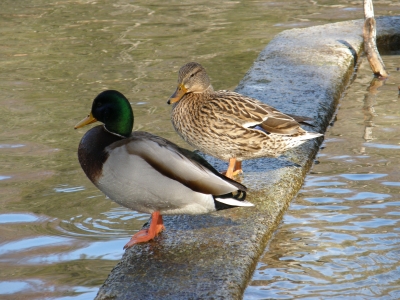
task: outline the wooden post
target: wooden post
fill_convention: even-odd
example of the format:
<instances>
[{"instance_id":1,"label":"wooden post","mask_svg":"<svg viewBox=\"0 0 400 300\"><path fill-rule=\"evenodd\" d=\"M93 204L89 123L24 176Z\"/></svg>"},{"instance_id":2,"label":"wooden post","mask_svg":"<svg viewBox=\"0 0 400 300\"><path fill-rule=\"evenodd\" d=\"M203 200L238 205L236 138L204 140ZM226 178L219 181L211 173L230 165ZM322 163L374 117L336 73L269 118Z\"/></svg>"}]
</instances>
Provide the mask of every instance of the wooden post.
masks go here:
<instances>
[{"instance_id":1,"label":"wooden post","mask_svg":"<svg viewBox=\"0 0 400 300\"><path fill-rule=\"evenodd\" d=\"M365 20L363 29L364 49L368 60L372 70L376 77L381 78L387 78L388 74L385 69L385 67L377 48L376 43L376 22L374 17L374 13L373 9L372 0L364 0L364 14Z\"/></svg>"}]
</instances>

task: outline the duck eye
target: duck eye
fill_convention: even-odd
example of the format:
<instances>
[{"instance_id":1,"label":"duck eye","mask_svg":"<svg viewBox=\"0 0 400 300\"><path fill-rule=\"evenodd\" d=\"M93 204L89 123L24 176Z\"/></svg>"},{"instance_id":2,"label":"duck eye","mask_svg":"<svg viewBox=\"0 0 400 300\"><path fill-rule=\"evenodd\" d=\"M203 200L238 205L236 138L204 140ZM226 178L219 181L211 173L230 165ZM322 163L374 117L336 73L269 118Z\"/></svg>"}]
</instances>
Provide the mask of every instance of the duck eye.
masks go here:
<instances>
[{"instance_id":1,"label":"duck eye","mask_svg":"<svg viewBox=\"0 0 400 300\"><path fill-rule=\"evenodd\" d=\"M195 74L193 72L190 76L190 77L194 77Z\"/></svg>"}]
</instances>

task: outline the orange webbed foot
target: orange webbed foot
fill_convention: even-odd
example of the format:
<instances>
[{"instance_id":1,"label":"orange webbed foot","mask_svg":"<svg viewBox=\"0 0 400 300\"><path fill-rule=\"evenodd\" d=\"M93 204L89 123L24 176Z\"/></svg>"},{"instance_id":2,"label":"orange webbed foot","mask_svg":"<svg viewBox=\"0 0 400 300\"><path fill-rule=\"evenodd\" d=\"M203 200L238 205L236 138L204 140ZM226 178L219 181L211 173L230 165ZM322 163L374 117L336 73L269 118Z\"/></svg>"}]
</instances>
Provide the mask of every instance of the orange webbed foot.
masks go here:
<instances>
[{"instance_id":1,"label":"orange webbed foot","mask_svg":"<svg viewBox=\"0 0 400 300\"><path fill-rule=\"evenodd\" d=\"M140 243L147 242L155 238L161 231L165 230L165 226L163 225L162 214L161 216L159 211L152 213L152 216L150 225L149 229L143 229L138 232L132 236L130 240L124 247L124 249L127 249L131 247L136 244Z\"/></svg>"}]
</instances>

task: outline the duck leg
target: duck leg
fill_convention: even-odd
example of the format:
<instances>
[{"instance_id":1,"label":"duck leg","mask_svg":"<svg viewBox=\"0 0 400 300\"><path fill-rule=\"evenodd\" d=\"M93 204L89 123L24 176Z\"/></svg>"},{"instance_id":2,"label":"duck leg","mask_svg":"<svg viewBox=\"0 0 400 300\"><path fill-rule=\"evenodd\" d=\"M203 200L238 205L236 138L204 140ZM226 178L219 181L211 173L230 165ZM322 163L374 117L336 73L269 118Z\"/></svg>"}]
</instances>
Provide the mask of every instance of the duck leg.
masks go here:
<instances>
[{"instance_id":1,"label":"duck leg","mask_svg":"<svg viewBox=\"0 0 400 300\"><path fill-rule=\"evenodd\" d=\"M235 164L234 173L233 171L233 176L235 176L243 173L243 171L241 165L242 162L240 161L236 161Z\"/></svg>"},{"instance_id":2,"label":"duck leg","mask_svg":"<svg viewBox=\"0 0 400 300\"><path fill-rule=\"evenodd\" d=\"M152 213L150 225L148 229L143 229L138 232L132 236L130 240L124 247L124 249L125 249L129 248L138 243L142 243L151 240L156 236L162 231L165 229L163 222L162 216L159 211L157 211Z\"/></svg>"},{"instance_id":3,"label":"duck leg","mask_svg":"<svg viewBox=\"0 0 400 300\"><path fill-rule=\"evenodd\" d=\"M223 173L226 176L232 179L233 179L233 177L239 174L243 173L241 166L241 161L237 161L236 158L230 158L229 161L229 165L227 171Z\"/></svg>"}]
</instances>

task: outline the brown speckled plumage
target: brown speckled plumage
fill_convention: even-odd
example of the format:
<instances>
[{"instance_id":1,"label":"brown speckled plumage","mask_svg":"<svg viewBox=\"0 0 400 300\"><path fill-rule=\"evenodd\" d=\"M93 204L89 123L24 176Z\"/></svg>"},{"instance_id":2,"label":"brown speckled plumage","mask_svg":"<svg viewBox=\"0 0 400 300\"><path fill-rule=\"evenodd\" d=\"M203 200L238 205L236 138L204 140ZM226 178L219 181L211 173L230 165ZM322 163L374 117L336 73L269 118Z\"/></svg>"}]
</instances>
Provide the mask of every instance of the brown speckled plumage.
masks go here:
<instances>
[{"instance_id":1,"label":"brown speckled plumage","mask_svg":"<svg viewBox=\"0 0 400 300\"><path fill-rule=\"evenodd\" d=\"M252 98L233 92L223 90L219 91L214 91L205 70L200 64L192 62L182 67L179 72L178 87L168 102L173 104L171 118L174 128L184 140L201 151L226 161L234 157L239 161L246 159L268 156L277 157L287 150L297 146L310 139L320 136L322 134L309 132L302 129L297 121L291 116L282 113L272 107Z\"/></svg>"}]
</instances>

